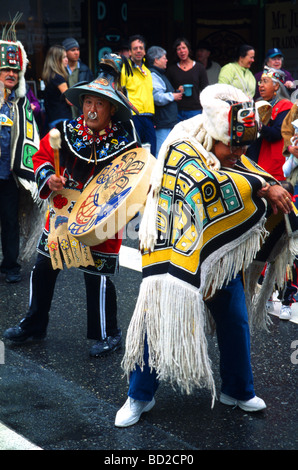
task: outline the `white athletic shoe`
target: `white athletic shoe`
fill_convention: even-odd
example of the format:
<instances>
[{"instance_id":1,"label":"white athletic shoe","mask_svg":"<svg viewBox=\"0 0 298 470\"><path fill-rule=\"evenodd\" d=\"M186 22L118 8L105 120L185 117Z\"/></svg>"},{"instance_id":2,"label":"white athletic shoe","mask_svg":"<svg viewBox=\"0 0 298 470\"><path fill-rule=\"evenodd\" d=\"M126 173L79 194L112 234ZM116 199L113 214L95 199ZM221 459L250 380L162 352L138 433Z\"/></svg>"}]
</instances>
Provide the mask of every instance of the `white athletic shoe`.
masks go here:
<instances>
[{"instance_id":1,"label":"white athletic shoe","mask_svg":"<svg viewBox=\"0 0 298 470\"><path fill-rule=\"evenodd\" d=\"M220 402L227 405L232 406L239 406L242 410L247 411L253 412L254 411L258 411L262 410L266 408L266 405L264 401L260 398L256 396L249 400L245 401L238 400L229 396L225 394L221 393L220 396Z\"/></svg>"},{"instance_id":2,"label":"white athletic shoe","mask_svg":"<svg viewBox=\"0 0 298 470\"><path fill-rule=\"evenodd\" d=\"M144 401L135 400L129 397L125 403L119 411L117 412L115 420L115 426L120 427L127 427L132 425L138 422L142 413L147 412L151 410L155 404L155 399L153 398L150 402Z\"/></svg>"},{"instance_id":3,"label":"white athletic shoe","mask_svg":"<svg viewBox=\"0 0 298 470\"><path fill-rule=\"evenodd\" d=\"M280 311L280 313L279 318L283 320L289 320L291 317L291 308L290 306L282 305Z\"/></svg>"}]
</instances>

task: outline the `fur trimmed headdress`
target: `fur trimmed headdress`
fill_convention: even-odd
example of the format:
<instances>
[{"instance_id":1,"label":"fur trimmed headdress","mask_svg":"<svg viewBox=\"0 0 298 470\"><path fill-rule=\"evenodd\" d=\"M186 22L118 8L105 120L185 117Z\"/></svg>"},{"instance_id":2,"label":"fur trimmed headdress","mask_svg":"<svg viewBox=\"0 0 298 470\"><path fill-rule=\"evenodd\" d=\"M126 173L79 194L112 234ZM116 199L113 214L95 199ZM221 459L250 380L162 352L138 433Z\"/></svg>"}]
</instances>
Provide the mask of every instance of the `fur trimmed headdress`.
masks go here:
<instances>
[{"instance_id":1,"label":"fur trimmed headdress","mask_svg":"<svg viewBox=\"0 0 298 470\"><path fill-rule=\"evenodd\" d=\"M220 141L227 145L231 143L231 125L230 112L233 103L247 103L251 101L241 90L230 85L222 84L215 84L207 87L200 93L200 99L203 109L202 114L193 117L187 120L179 122L172 130L162 145L158 157L156 164L151 177L151 188L147 198L147 201L139 233L140 243L140 249L144 248L153 249L156 239L157 234L155 220L158 203L159 192L161 188L163 174L164 162L170 147L173 143L183 140L189 141L196 146L201 145L200 151L205 157L207 166L211 169L216 170L220 169L220 162L216 157L212 151L214 141ZM257 123L260 120L257 111L254 116Z\"/></svg>"},{"instance_id":2,"label":"fur trimmed headdress","mask_svg":"<svg viewBox=\"0 0 298 470\"><path fill-rule=\"evenodd\" d=\"M227 145L231 142L231 122L230 118L231 106L234 103L239 103L250 102L250 100L241 90L230 85L215 84L207 87L201 92L200 97L201 104L203 109L202 116L203 125L208 135L214 139L214 140L222 142Z\"/></svg>"},{"instance_id":3,"label":"fur trimmed headdress","mask_svg":"<svg viewBox=\"0 0 298 470\"><path fill-rule=\"evenodd\" d=\"M0 69L11 69L15 70L19 72L19 80L18 85L16 89L16 93L17 97L24 97L26 94L26 86L25 75L28 62L27 56L24 48L21 42L17 40L15 27L22 15L22 13L17 13L11 23L10 27L7 29L7 25L3 28L2 35L0 42Z\"/></svg>"}]
</instances>

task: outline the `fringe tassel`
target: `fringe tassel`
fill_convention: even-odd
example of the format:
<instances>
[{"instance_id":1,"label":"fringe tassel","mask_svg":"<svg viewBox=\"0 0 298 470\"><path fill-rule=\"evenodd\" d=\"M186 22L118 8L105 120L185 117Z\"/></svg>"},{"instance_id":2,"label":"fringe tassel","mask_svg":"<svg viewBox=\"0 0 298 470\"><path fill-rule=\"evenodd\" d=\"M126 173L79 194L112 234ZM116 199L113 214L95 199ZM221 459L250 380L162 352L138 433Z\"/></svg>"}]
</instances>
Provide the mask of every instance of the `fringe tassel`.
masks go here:
<instances>
[{"instance_id":1,"label":"fringe tassel","mask_svg":"<svg viewBox=\"0 0 298 470\"><path fill-rule=\"evenodd\" d=\"M168 274L146 278L142 282L135 310L128 329L125 354L122 365L125 372L129 374L137 364L142 368L144 364L144 343L146 335L149 348L149 366L156 369L159 379L178 384L179 388L188 394L192 392L195 387L206 387L211 390L214 404L215 390L210 361L208 356L206 336L210 327L210 315L203 300L206 296L210 297L227 282L237 275L240 270L247 268L260 248L262 240L267 233L264 228L265 216L256 227L243 237L212 254L202 266L202 284L199 290Z\"/></svg>"},{"instance_id":2,"label":"fringe tassel","mask_svg":"<svg viewBox=\"0 0 298 470\"><path fill-rule=\"evenodd\" d=\"M289 249L294 259L297 255L298 257L298 242L297 237L290 237L289 242Z\"/></svg>"},{"instance_id":3,"label":"fringe tassel","mask_svg":"<svg viewBox=\"0 0 298 470\"><path fill-rule=\"evenodd\" d=\"M30 192L32 198L34 202L35 203L41 208L44 204L44 200L40 199L38 191L37 185L35 182L27 180L23 178L19 177L17 177L18 182L22 185L23 188Z\"/></svg>"},{"instance_id":4,"label":"fringe tassel","mask_svg":"<svg viewBox=\"0 0 298 470\"><path fill-rule=\"evenodd\" d=\"M217 289L219 289L226 283L227 283L237 275L241 270L246 270L256 256L267 233L264 227L265 217L252 229L246 234L234 241L211 254L202 266L202 286L204 297L212 297Z\"/></svg>"},{"instance_id":5,"label":"fringe tassel","mask_svg":"<svg viewBox=\"0 0 298 470\"><path fill-rule=\"evenodd\" d=\"M258 291L250 289L247 300L251 294L250 304L248 309L249 314L250 325L252 332L254 328L261 328L268 331L268 327L272 323L270 317L267 312L266 303L269 299L275 289L275 285L278 288L283 288L286 281L286 274L288 265L292 266L293 264L294 255L291 251L291 239L288 239L286 235L284 235L271 255L271 262L269 262L266 270L264 279L261 287ZM252 275L250 271L254 269L252 264L247 271L251 277ZM252 281L250 285L254 285Z\"/></svg>"},{"instance_id":6,"label":"fringe tassel","mask_svg":"<svg viewBox=\"0 0 298 470\"><path fill-rule=\"evenodd\" d=\"M197 290L167 274L144 279L140 287L140 291L135 310L128 329L126 341L126 351L121 365L128 376L135 367L137 363L142 369L144 365L144 346L145 336L147 337L149 352L149 367L156 369L159 380L164 381L169 381L172 385L177 384L181 391L190 394L195 387L206 387L211 390L213 407L215 399L215 388L210 360L207 349L205 314L205 305L202 298Z\"/></svg>"},{"instance_id":7,"label":"fringe tassel","mask_svg":"<svg viewBox=\"0 0 298 470\"><path fill-rule=\"evenodd\" d=\"M159 198L159 194L157 191L155 192L151 189L148 195L142 219L140 226L139 235L139 247L142 252L145 250L153 251L157 237L156 216Z\"/></svg>"},{"instance_id":8,"label":"fringe tassel","mask_svg":"<svg viewBox=\"0 0 298 470\"><path fill-rule=\"evenodd\" d=\"M45 200L41 206L37 205L33 200L30 192L21 186L20 187L19 221L20 229L20 257L21 261L29 261L32 256L36 254L36 248L45 224L47 208L47 204Z\"/></svg>"},{"instance_id":9,"label":"fringe tassel","mask_svg":"<svg viewBox=\"0 0 298 470\"><path fill-rule=\"evenodd\" d=\"M254 305L254 300L259 293L262 288L263 287L259 287L258 282L260 276L265 266L266 262L253 261L244 274L245 286L245 295L247 308L249 316L250 328L252 330L254 314L255 310ZM261 325L267 329L267 319L264 318L268 316L266 309L266 303L270 295L270 289L268 293L268 298L265 298L264 310L256 311L261 314L262 320L257 320L258 324Z\"/></svg>"},{"instance_id":10,"label":"fringe tassel","mask_svg":"<svg viewBox=\"0 0 298 470\"><path fill-rule=\"evenodd\" d=\"M260 290L255 292L252 298L250 308L248 309L249 317L249 322L251 333L256 329L262 329L268 332L271 324L271 320L266 308L266 304L273 292L276 278L275 265L273 263L268 265L264 279Z\"/></svg>"}]
</instances>

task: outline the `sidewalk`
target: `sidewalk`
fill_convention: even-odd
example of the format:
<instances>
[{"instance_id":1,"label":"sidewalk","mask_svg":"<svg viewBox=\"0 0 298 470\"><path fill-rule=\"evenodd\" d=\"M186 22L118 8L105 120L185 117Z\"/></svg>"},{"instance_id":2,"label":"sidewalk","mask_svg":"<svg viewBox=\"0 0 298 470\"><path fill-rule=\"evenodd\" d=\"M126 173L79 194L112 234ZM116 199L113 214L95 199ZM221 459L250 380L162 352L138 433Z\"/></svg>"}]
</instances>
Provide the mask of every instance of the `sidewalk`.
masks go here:
<instances>
[{"instance_id":1,"label":"sidewalk","mask_svg":"<svg viewBox=\"0 0 298 470\"><path fill-rule=\"evenodd\" d=\"M277 292L272 295L272 301L268 302L270 306L269 313L272 315L279 317L279 315L281 304L280 300L278 300L277 296ZM296 324L298 324L298 302L296 302L291 305L292 315L290 321Z\"/></svg>"},{"instance_id":2,"label":"sidewalk","mask_svg":"<svg viewBox=\"0 0 298 470\"><path fill-rule=\"evenodd\" d=\"M36 446L30 442L22 436L18 434L0 422L0 451L3 450L42 450L40 447Z\"/></svg>"}]
</instances>

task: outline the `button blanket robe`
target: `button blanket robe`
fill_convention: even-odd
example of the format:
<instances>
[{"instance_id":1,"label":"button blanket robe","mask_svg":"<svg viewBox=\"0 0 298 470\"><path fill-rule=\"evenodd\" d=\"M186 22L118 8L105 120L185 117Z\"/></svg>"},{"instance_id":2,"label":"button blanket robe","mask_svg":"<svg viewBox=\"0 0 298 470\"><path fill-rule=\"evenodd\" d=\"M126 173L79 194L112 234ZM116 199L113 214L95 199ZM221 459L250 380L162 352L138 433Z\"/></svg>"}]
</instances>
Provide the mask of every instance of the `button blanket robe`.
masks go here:
<instances>
[{"instance_id":1,"label":"button blanket robe","mask_svg":"<svg viewBox=\"0 0 298 470\"><path fill-rule=\"evenodd\" d=\"M128 376L137 364L142 368L144 364L144 342L146 337L149 349L149 366L156 369L159 380L166 380L179 386L181 390L190 394L195 387L208 387L215 396L215 390L211 365L208 355L206 335L212 326L211 315L203 301L242 271L244 275L247 301L252 325L266 326L267 322L265 305L267 298L271 293L275 282L283 283L287 264L296 254L296 215L294 211L288 216L273 215L265 199L260 198L257 193L271 176L243 155L237 165L232 169L221 168L216 158L201 145L199 133L199 118L195 117L176 126L162 146L152 180L152 187L148 197L140 232L140 245L143 253L142 260L143 277L135 310L127 332L126 349L122 365ZM255 289L258 278L267 260L269 263L268 276L260 293Z\"/></svg>"}]
</instances>

